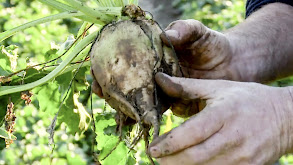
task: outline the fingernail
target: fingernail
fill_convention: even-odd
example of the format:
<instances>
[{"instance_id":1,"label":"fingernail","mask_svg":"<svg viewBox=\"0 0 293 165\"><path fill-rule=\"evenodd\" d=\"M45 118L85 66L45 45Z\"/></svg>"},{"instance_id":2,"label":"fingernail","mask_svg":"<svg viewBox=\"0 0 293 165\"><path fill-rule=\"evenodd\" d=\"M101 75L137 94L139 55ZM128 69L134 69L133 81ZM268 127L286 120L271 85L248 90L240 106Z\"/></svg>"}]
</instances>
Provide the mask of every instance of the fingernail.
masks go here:
<instances>
[{"instance_id":1,"label":"fingernail","mask_svg":"<svg viewBox=\"0 0 293 165\"><path fill-rule=\"evenodd\" d=\"M160 77L167 77L165 73L161 72L157 72L156 75Z\"/></svg>"},{"instance_id":2,"label":"fingernail","mask_svg":"<svg viewBox=\"0 0 293 165\"><path fill-rule=\"evenodd\" d=\"M178 31L174 30L168 30L165 32L168 37L177 39L178 37L179 39L179 35Z\"/></svg>"},{"instance_id":3,"label":"fingernail","mask_svg":"<svg viewBox=\"0 0 293 165\"><path fill-rule=\"evenodd\" d=\"M161 72L157 72L159 73L156 73L155 78L156 82L160 84L165 84L165 83L168 79L169 78L168 75L165 74Z\"/></svg>"},{"instance_id":4,"label":"fingernail","mask_svg":"<svg viewBox=\"0 0 293 165\"><path fill-rule=\"evenodd\" d=\"M160 156L160 149L158 147L154 146L150 148L150 154L152 157L156 157L155 158Z\"/></svg>"}]
</instances>

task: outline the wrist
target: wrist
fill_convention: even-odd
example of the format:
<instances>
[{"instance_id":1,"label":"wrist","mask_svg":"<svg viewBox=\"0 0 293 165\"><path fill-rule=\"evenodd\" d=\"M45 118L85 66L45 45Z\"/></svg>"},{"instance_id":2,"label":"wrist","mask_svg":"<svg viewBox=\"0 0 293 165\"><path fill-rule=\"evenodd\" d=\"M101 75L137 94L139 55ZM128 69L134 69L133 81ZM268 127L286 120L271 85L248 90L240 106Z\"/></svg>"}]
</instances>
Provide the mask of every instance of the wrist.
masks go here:
<instances>
[{"instance_id":1,"label":"wrist","mask_svg":"<svg viewBox=\"0 0 293 165\"><path fill-rule=\"evenodd\" d=\"M231 72L234 81L251 82L263 82L262 80L262 76L267 74L262 72L269 68L264 68L264 66L270 65L263 62L271 60L269 59L264 56L259 56L259 54L261 54L262 49L250 49L246 43L248 39L245 34L236 30L236 32L232 29L225 33L224 34L229 42L231 51L231 60L229 65L229 69L232 73Z\"/></svg>"},{"instance_id":2,"label":"wrist","mask_svg":"<svg viewBox=\"0 0 293 165\"><path fill-rule=\"evenodd\" d=\"M234 69L239 72L238 77L239 81L251 81L265 83L289 76L293 74L293 64L292 66L293 58L293 48L292 46L293 42L292 38L293 34L292 28L293 24L292 16L293 8L288 5L280 3L272 3L262 7L251 15L245 21L230 29L225 33L233 49L233 59L231 63L232 64L231 69Z\"/></svg>"}]
</instances>

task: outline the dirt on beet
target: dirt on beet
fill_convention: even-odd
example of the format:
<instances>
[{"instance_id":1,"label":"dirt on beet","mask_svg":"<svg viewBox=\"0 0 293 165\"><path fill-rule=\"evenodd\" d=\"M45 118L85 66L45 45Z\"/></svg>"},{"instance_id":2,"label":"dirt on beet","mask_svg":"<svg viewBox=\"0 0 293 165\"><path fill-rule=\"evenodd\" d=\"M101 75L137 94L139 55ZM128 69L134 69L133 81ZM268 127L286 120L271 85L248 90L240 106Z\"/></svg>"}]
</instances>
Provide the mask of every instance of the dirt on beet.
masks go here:
<instances>
[{"instance_id":1,"label":"dirt on beet","mask_svg":"<svg viewBox=\"0 0 293 165\"><path fill-rule=\"evenodd\" d=\"M149 131L151 125L154 129L154 138L159 135L160 121L162 112L169 107L168 103L165 99L167 98L156 85L154 77L157 72L163 72L172 76L181 76L177 58L173 49L164 45L160 38L160 34L164 35L163 31L155 21L146 19L142 17L129 20L123 20L109 24L103 28L92 47L90 52L92 72L95 79L101 87L103 95L107 103L118 112L119 117L118 125L123 125L123 122L130 118L136 121L145 131Z\"/></svg>"}]
</instances>

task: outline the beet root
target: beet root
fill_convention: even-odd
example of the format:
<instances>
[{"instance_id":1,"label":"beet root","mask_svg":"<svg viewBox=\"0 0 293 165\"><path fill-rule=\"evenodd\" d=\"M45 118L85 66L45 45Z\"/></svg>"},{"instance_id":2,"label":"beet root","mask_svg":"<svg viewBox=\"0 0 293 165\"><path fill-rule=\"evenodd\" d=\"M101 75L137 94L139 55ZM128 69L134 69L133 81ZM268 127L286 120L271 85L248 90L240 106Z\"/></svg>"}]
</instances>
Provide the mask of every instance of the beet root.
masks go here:
<instances>
[{"instance_id":1,"label":"beet root","mask_svg":"<svg viewBox=\"0 0 293 165\"><path fill-rule=\"evenodd\" d=\"M92 47L90 54L92 71L94 77L101 87L103 95L107 103L118 112L137 121L142 125L154 126L154 138L159 135L160 120L161 112L168 106L166 102L162 101L163 99L159 89L157 89L154 78L156 71L164 72L172 76L181 76L177 58L173 50L163 44L160 38L162 31L156 22L152 20L141 19L139 20L136 19L132 20L128 20L120 21L109 24L103 28Z\"/></svg>"}]
</instances>

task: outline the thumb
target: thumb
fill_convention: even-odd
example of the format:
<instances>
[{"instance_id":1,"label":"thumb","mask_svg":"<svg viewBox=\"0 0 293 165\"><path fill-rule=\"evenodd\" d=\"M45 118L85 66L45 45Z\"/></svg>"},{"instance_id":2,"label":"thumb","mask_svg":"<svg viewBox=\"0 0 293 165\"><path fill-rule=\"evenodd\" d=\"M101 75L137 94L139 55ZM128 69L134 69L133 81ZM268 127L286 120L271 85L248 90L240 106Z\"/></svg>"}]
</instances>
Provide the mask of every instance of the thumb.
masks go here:
<instances>
[{"instance_id":1,"label":"thumb","mask_svg":"<svg viewBox=\"0 0 293 165\"><path fill-rule=\"evenodd\" d=\"M228 87L232 87L235 82L223 80L208 80L196 79L186 78L170 77L169 75L159 72L155 75L155 79L157 83L163 91L165 93L169 96L174 98L178 98L186 100L205 99L211 99L217 93Z\"/></svg>"},{"instance_id":2,"label":"thumb","mask_svg":"<svg viewBox=\"0 0 293 165\"><path fill-rule=\"evenodd\" d=\"M225 120L225 113L221 112L217 107L207 107L197 115L192 117L184 123L178 127L167 133L157 138L151 143L148 151L151 155L153 157L157 158L173 154L195 145L199 144L203 142L216 133L223 127Z\"/></svg>"},{"instance_id":3,"label":"thumb","mask_svg":"<svg viewBox=\"0 0 293 165\"><path fill-rule=\"evenodd\" d=\"M162 33L161 36L162 41L167 45L170 46L169 40L171 43L175 48L175 49L179 49L183 46L194 42L200 38L204 35L207 29L202 23L196 20L188 19L190 20L179 20L171 23L165 30L166 31Z\"/></svg>"}]
</instances>

